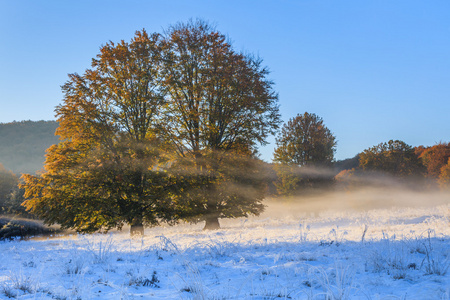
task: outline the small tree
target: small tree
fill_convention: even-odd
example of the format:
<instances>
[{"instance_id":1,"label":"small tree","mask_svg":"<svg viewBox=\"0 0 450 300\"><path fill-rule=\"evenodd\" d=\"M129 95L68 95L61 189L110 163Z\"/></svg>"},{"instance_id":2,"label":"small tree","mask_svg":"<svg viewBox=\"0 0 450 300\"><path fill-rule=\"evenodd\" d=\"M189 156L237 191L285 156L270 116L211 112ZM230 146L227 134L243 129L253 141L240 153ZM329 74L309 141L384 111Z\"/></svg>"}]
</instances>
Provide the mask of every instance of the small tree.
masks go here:
<instances>
[{"instance_id":1,"label":"small tree","mask_svg":"<svg viewBox=\"0 0 450 300\"><path fill-rule=\"evenodd\" d=\"M365 171L371 171L384 172L398 177L421 176L424 174L424 167L423 165L415 153L414 148L399 140L391 140L386 143L381 143L365 150L360 155L360 168Z\"/></svg>"},{"instance_id":2,"label":"small tree","mask_svg":"<svg viewBox=\"0 0 450 300\"><path fill-rule=\"evenodd\" d=\"M276 140L277 147L274 154L274 161L279 163L294 164L300 166L310 165L315 166L329 166L333 161L336 148L336 139L329 129L323 124L323 120L319 116L305 112L303 115L298 115L294 118L290 119L287 124L283 125L282 130Z\"/></svg>"},{"instance_id":3,"label":"small tree","mask_svg":"<svg viewBox=\"0 0 450 300\"><path fill-rule=\"evenodd\" d=\"M281 132L276 140L276 148L274 153L275 169L279 179L275 184L280 195L294 195L301 189L321 186L324 184L329 183L333 176L324 172L318 172L317 168L322 168L330 166L333 160L336 146L336 139L329 129L323 124L323 120L319 116L305 112L303 115L298 115L294 118L290 119L287 124L283 125Z\"/></svg>"}]
</instances>

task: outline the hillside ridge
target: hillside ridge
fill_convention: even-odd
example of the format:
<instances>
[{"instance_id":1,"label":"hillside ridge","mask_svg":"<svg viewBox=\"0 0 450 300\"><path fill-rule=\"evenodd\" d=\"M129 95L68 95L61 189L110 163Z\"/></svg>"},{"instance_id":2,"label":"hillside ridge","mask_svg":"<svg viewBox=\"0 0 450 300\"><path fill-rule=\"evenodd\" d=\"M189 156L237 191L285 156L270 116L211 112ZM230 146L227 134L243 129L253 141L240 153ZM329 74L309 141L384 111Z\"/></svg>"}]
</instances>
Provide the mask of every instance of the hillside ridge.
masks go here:
<instances>
[{"instance_id":1,"label":"hillside ridge","mask_svg":"<svg viewBox=\"0 0 450 300\"><path fill-rule=\"evenodd\" d=\"M27 120L25 121L15 121L8 123L0 123L0 162L5 168L10 170L17 174L24 173L33 174L42 169L45 159L45 152L51 145L59 143L58 136L55 136L55 131L58 126L57 121L43 121L45 120L35 121Z\"/></svg>"}]
</instances>

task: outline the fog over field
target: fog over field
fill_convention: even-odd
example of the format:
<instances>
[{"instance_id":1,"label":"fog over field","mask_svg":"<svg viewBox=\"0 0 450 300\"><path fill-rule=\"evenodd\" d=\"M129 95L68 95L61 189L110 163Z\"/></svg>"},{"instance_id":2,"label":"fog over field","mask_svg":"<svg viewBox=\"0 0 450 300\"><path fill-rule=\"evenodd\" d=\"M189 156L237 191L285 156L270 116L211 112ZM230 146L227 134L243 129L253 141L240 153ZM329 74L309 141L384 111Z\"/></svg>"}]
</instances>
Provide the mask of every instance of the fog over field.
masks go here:
<instances>
[{"instance_id":1,"label":"fog over field","mask_svg":"<svg viewBox=\"0 0 450 300\"><path fill-rule=\"evenodd\" d=\"M268 206L264 215L275 217L280 217L288 215L294 217L302 217L310 215L319 215L327 211L335 212L357 213L375 209L389 209L394 207L409 208L414 208L429 207L448 204L450 199L450 193L443 191L425 191L421 192L397 188L378 188L374 187L372 188L364 188L353 191L335 191L318 195L298 198L287 199L283 201L274 200L266 203Z\"/></svg>"}]
</instances>

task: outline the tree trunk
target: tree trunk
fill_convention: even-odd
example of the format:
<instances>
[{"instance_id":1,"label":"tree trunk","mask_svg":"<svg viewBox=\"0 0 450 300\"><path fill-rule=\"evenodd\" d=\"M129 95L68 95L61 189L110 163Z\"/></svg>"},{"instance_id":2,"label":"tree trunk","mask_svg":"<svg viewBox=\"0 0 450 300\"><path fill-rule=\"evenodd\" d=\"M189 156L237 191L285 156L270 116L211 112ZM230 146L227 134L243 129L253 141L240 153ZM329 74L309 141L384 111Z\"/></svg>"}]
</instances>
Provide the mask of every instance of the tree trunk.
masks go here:
<instances>
[{"instance_id":1,"label":"tree trunk","mask_svg":"<svg viewBox=\"0 0 450 300\"><path fill-rule=\"evenodd\" d=\"M203 230L215 230L220 229L220 223L219 225L218 217L214 216L207 216L205 220L205 228L204 226Z\"/></svg>"},{"instance_id":2,"label":"tree trunk","mask_svg":"<svg viewBox=\"0 0 450 300\"><path fill-rule=\"evenodd\" d=\"M131 224L130 231L130 235L133 236L144 236L144 227L142 223L143 222L134 222Z\"/></svg>"}]
</instances>

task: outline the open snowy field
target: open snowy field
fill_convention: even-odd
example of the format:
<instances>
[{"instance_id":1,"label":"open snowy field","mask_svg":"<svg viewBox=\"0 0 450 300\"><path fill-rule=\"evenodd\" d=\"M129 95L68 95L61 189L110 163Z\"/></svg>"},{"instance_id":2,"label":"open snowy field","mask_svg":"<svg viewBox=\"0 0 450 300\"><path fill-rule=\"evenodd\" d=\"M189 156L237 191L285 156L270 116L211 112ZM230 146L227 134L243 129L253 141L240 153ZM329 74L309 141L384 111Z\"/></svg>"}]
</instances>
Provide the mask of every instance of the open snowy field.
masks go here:
<instances>
[{"instance_id":1,"label":"open snowy field","mask_svg":"<svg viewBox=\"0 0 450 300\"><path fill-rule=\"evenodd\" d=\"M16 298L23 299L450 299L450 200L446 195L419 195L407 194L386 196L355 194L343 194L335 197L310 199L314 204L293 202L269 203L265 214L256 218L229 220L221 220L222 229L217 231L202 231L203 224L190 225L164 226L146 229L145 237L131 239L126 231L100 235L76 235L19 241L0 241L0 299ZM369 204L374 205L368 209L362 209Z\"/></svg>"}]
</instances>

